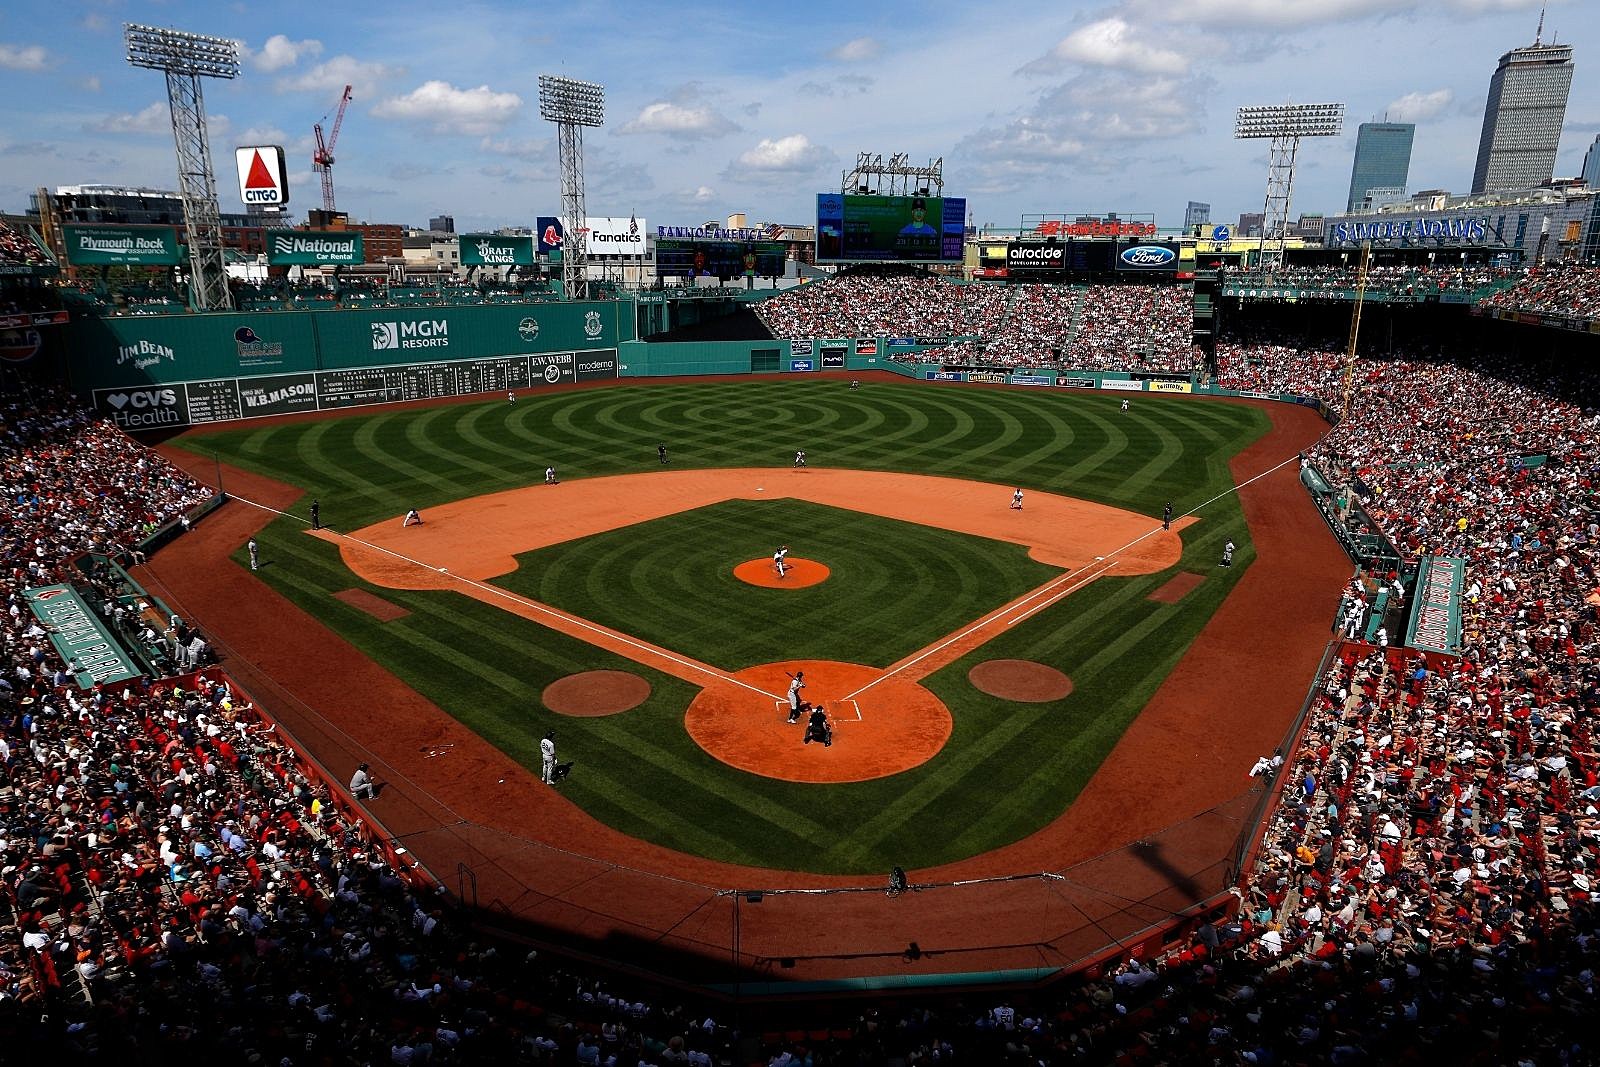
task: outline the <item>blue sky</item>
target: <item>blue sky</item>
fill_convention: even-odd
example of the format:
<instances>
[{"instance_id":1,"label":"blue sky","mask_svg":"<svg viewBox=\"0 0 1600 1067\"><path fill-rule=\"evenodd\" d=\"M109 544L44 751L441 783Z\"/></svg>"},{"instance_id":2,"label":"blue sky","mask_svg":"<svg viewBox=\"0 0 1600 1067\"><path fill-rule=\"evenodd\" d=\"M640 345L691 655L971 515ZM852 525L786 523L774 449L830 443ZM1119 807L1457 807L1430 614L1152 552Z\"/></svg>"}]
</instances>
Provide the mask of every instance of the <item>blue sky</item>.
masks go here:
<instances>
[{"instance_id":1,"label":"blue sky","mask_svg":"<svg viewBox=\"0 0 1600 1067\"><path fill-rule=\"evenodd\" d=\"M811 221L816 191L834 189L859 150L945 160L946 194L967 196L975 223L1014 227L1023 213L1151 211L1161 225L1180 225L1186 200L1210 201L1220 221L1260 208L1266 176L1263 143L1232 140L1233 109L1242 104L1345 101L1348 134L1304 148L1293 209L1333 213L1343 209L1357 122L1381 116L1418 123L1410 187L1464 191L1469 184L1488 81L1501 51L1532 42L1540 0L1116 0L1110 3L834 2L793 4L456 2L440 4L245 3L136 0L8 0L0 9L0 210L21 211L35 186L100 183L174 188L176 169L161 75L125 63L121 27L127 20L240 39L246 50L241 78L205 87L223 210L240 210L231 147L280 142L289 152L292 195L299 213L321 202L310 164L312 125L332 109L346 81L356 86L334 166L339 207L359 220L424 225L432 214L453 213L460 231L529 224L559 202L554 129L537 117L537 74L557 73L606 85L607 124L586 137L588 213L639 216L651 224L690 225L744 211L754 220ZM1556 174L1575 175L1600 126L1600 38L1592 0L1550 2L1545 36L1576 45L1576 72Z\"/></svg>"}]
</instances>

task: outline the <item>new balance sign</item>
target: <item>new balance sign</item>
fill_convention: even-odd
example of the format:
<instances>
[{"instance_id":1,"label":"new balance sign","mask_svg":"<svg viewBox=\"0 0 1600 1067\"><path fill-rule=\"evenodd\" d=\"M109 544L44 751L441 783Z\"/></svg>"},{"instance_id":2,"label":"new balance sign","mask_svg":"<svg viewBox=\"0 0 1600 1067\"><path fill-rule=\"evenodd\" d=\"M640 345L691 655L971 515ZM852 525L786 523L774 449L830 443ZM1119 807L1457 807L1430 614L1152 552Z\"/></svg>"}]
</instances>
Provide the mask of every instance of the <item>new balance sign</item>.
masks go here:
<instances>
[{"instance_id":1,"label":"new balance sign","mask_svg":"<svg viewBox=\"0 0 1600 1067\"><path fill-rule=\"evenodd\" d=\"M364 259L364 247L362 235L358 233L310 231L274 230L268 232L268 263L274 265L361 264Z\"/></svg>"}]
</instances>

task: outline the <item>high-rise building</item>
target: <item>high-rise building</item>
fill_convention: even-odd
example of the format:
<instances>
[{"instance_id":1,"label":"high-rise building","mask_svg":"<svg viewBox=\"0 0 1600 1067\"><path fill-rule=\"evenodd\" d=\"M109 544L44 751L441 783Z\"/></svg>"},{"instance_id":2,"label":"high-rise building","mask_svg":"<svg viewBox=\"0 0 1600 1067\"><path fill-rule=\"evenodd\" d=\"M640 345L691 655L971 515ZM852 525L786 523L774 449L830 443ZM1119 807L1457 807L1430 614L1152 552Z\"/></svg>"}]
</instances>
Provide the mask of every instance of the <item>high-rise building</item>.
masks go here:
<instances>
[{"instance_id":1,"label":"high-rise building","mask_svg":"<svg viewBox=\"0 0 1600 1067\"><path fill-rule=\"evenodd\" d=\"M1258 238L1262 236L1262 231L1265 221L1264 212L1240 213L1234 236L1240 238Z\"/></svg>"},{"instance_id":2,"label":"high-rise building","mask_svg":"<svg viewBox=\"0 0 1600 1067\"><path fill-rule=\"evenodd\" d=\"M1205 225L1210 222L1211 205L1208 203L1189 201L1186 208L1184 224L1186 230L1195 226Z\"/></svg>"},{"instance_id":3,"label":"high-rise building","mask_svg":"<svg viewBox=\"0 0 1600 1067\"><path fill-rule=\"evenodd\" d=\"M455 230L453 215L442 215L430 218L428 227L430 232L453 234Z\"/></svg>"},{"instance_id":4,"label":"high-rise building","mask_svg":"<svg viewBox=\"0 0 1600 1067\"><path fill-rule=\"evenodd\" d=\"M1502 55L1491 79L1471 190L1472 194L1535 187L1551 179L1574 71L1572 46L1542 44L1543 15L1534 45L1514 49Z\"/></svg>"},{"instance_id":5,"label":"high-rise building","mask_svg":"<svg viewBox=\"0 0 1600 1067\"><path fill-rule=\"evenodd\" d=\"M1404 188L1407 183L1415 130L1413 123L1367 122L1359 125L1347 202L1347 211L1356 211L1373 188Z\"/></svg>"},{"instance_id":6,"label":"high-rise building","mask_svg":"<svg viewBox=\"0 0 1600 1067\"><path fill-rule=\"evenodd\" d=\"M1581 173L1582 178L1589 188L1594 189L1600 188L1600 134L1597 134L1595 140L1590 146L1586 153Z\"/></svg>"}]
</instances>

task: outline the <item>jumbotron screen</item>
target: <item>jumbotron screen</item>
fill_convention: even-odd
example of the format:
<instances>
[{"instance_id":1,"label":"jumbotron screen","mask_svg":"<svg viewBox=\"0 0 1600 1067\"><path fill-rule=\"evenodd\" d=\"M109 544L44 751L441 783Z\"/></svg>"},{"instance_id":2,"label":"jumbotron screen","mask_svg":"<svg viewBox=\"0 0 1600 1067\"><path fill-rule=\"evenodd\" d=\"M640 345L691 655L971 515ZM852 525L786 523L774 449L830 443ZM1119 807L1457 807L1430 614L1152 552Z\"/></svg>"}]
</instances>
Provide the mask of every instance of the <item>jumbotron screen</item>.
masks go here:
<instances>
[{"instance_id":1,"label":"jumbotron screen","mask_svg":"<svg viewBox=\"0 0 1600 1067\"><path fill-rule=\"evenodd\" d=\"M824 193L817 197L817 258L819 262L903 261L949 263L962 261L966 210L965 199L947 197L851 195Z\"/></svg>"},{"instance_id":2,"label":"jumbotron screen","mask_svg":"<svg viewBox=\"0 0 1600 1067\"><path fill-rule=\"evenodd\" d=\"M658 238L655 243L656 273L661 276L734 278L743 276L766 277L782 277L786 271L787 246L781 242L700 241L684 239Z\"/></svg>"}]
</instances>

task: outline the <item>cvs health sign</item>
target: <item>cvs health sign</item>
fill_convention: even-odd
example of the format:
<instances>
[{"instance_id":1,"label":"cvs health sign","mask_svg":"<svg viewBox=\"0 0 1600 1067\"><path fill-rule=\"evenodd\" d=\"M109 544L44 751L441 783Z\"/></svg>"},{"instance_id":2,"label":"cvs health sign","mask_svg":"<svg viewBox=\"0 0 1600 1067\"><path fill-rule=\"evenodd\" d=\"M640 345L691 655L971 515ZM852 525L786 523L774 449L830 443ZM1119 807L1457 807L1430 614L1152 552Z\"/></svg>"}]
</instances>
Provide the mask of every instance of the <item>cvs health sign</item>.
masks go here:
<instances>
[{"instance_id":1,"label":"cvs health sign","mask_svg":"<svg viewBox=\"0 0 1600 1067\"><path fill-rule=\"evenodd\" d=\"M282 206L288 204L289 196L284 149L280 146L237 147L235 152L241 201L248 206Z\"/></svg>"}]
</instances>

